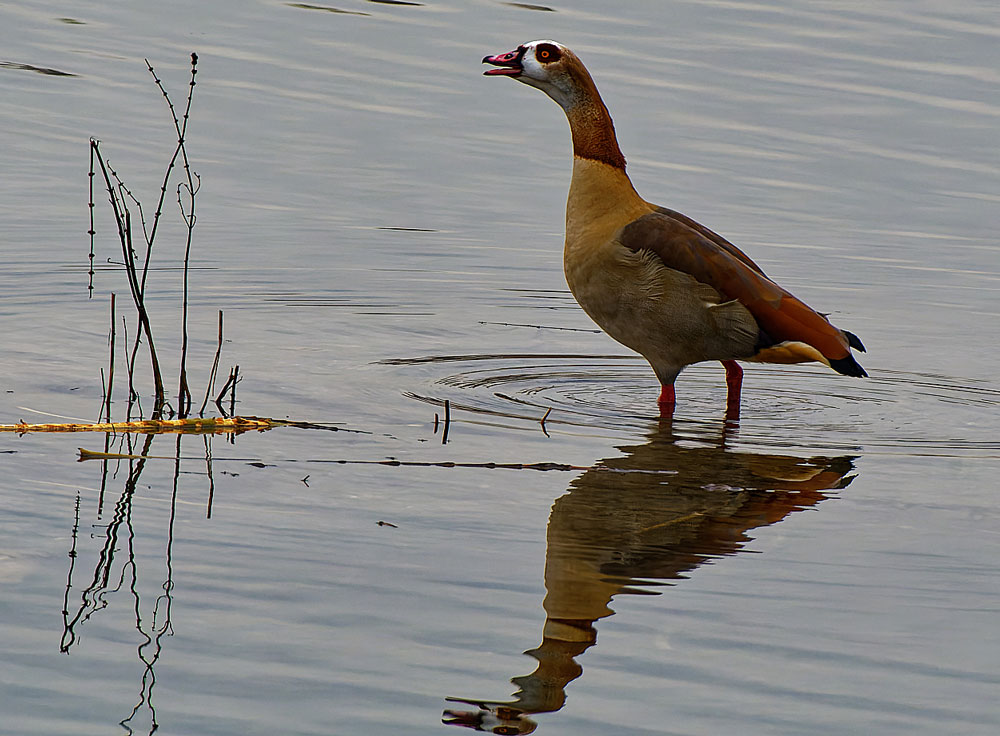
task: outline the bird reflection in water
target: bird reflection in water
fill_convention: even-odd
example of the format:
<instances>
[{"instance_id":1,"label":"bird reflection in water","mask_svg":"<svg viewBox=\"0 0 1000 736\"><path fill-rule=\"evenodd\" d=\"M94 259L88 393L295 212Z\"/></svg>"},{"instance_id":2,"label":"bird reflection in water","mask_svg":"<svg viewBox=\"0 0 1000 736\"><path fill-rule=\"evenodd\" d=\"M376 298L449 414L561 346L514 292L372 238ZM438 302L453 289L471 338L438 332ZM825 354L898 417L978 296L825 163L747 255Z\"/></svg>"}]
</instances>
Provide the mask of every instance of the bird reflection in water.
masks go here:
<instances>
[{"instance_id":1,"label":"bird reflection in water","mask_svg":"<svg viewBox=\"0 0 1000 736\"><path fill-rule=\"evenodd\" d=\"M644 444L619 448L623 455L601 461L572 481L567 493L554 502L548 523L543 606L546 615L540 646L525 652L539 662L534 672L510 680L519 688L507 702L448 697L449 702L475 706L476 710L445 709L442 722L496 734L529 734L538 726L529 715L560 710L565 702L565 687L583 673L575 659L596 643L595 621L614 614L609 604L614 596L625 594L655 594L647 588L682 578L709 559L738 553L749 540L748 530L773 524L796 511L813 506L828 497L822 492L844 488L852 481L853 457L800 457L731 451L727 446L727 434L736 425L726 421L717 437L680 442L669 419L661 421Z\"/></svg>"}]
</instances>

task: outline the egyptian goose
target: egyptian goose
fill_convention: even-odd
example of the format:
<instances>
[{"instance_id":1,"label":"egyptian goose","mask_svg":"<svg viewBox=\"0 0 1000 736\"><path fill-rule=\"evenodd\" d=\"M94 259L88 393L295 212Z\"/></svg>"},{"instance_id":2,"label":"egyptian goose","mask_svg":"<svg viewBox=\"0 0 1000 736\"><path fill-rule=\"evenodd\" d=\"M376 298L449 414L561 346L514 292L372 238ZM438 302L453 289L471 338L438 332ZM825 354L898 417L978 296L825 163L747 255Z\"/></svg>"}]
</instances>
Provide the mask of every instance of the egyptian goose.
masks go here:
<instances>
[{"instance_id":1,"label":"egyptian goose","mask_svg":"<svg viewBox=\"0 0 1000 736\"><path fill-rule=\"evenodd\" d=\"M494 65L485 75L511 77L543 91L563 107L570 125L575 159L567 202L564 268L569 288L582 308L609 336L642 355L650 363L662 387L659 400L661 414L671 415L675 402L674 381L685 366L707 360L720 360L726 369L729 409L738 411L743 372L736 360L773 363L822 362L845 376L867 377L850 350L865 351L858 337L840 329L766 276L748 256L721 236L680 213L648 203L638 195L626 173L626 161L618 146L612 120L587 69L573 51L549 39L522 44L511 52L485 57L482 62Z\"/></svg>"}]
</instances>

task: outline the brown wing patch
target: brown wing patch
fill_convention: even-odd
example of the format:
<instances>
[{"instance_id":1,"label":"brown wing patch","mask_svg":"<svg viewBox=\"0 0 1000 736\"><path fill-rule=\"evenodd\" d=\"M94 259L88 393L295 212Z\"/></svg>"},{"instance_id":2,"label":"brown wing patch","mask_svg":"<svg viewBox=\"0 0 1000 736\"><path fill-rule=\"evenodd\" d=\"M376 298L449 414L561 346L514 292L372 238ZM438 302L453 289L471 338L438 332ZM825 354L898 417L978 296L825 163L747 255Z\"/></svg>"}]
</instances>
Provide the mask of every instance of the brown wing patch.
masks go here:
<instances>
[{"instance_id":1,"label":"brown wing patch","mask_svg":"<svg viewBox=\"0 0 1000 736\"><path fill-rule=\"evenodd\" d=\"M713 231L681 213L662 207L655 207L656 211L685 225L732 255L753 270L763 275L762 269L740 249L732 243Z\"/></svg>"},{"instance_id":2,"label":"brown wing patch","mask_svg":"<svg viewBox=\"0 0 1000 736\"><path fill-rule=\"evenodd\" d=\"M847 337L825 318L765 276L758 266L734 245L690 219L668 210L661 210L639 218L623 228L618 239L623 246L634 251L646 250L655 253L667 267L686 273L716 289L724 298L738 300L749 310L760 326L774 342L803 342L815 348L829 361L847 357L850 353Z\"/></svg>"}]
</instances>

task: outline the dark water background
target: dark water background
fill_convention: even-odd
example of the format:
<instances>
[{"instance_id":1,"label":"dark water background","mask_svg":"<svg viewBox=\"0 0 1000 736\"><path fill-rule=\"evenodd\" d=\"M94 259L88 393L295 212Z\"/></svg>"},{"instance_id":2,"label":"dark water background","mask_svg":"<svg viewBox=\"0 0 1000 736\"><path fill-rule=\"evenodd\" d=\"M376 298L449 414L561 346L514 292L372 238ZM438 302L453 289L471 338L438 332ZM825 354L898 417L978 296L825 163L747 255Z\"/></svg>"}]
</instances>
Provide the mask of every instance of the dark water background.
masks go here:
<instances>
[{"instance_id":1,"label":"dark water background","mask_svg":"<svg viewBox=\"0 0 1000 736\"><path fill-rule=\"evenodd\" d=\"M144 67L148 57L178 103L184 99L191 51L201 59L187 146L201 181L192 273L191 378L199 404L215 348L217 309L227 315L223 371L240 364L239 412L338 424L345 432L289 429L208 441L177 437L155 437L146 463L77 463L77 447L103 450L104 435L0 434L0 734L68 734L166 734L457 734L440 722L443 709L478 711L444 699L516 703L545 734L996 734L1000 728L1000 516L997 511L1000 458L1000 249L996 239L1000 192L1000 9L981 2L573 2L537 9L483 0L393 4L345 0L334 5L220 1L208 3L0 4L0 330L0 423L96 420L100 412L110 291L128 299L107 204L98 196L96 295L87 300L89 136L100 138L107 157L144 203L154 199L175 139L165 105ZM586 60L614 116L633 179L645 198L690 214L738 243L786 287L865 339L870 381L849 380L819 368L749 367L740 426L724 425L722 368L694 366L678 381L678 413L670 426L655 421L656 382L646 365L597 332L568 295L561 272L562 218L571 155L565 120L550 99L519 84L481 77L480 58L546 36L567 43ZM182 224L170 194L147 297L169 375L176 369ZM451 404L448 444L433 422ZM490 463L541 464L527 469L472 467Z\"/></svg>"}]
</instances>

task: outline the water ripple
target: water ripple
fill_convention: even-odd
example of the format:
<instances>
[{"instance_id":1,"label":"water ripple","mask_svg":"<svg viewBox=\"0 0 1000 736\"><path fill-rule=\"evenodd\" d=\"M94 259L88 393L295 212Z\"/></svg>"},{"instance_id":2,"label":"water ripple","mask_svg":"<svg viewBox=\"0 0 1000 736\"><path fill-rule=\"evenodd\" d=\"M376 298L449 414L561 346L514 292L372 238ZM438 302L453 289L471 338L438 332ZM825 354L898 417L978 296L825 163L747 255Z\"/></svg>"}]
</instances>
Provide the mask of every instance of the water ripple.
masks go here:
<instances>
[{"instance_id":1,"label":"water ripple","mask_svg":"<svg viewBox=\"0 0 1000 736\"><path fill-rule=\"evenodd\" d=\"M748 366L738 441L747 446L830 450L917 456L968 457L1000 457L1000 439L983 429L1000 405L1000 388L990 383L933 374L888 370L877 371L870 380L851 380L811 367ZM411 398L438 406L448 399L453 411L525 421L534 431L540 418L551 409L546 426L571 431L573 427L643 428L656 413L657 386L644 361L629 355L525 354L436 355L388 360L382 363L395 366L434 365L446 370L428 379L424 387L406 392ZM723 373L717 365L708 364L689 367L678 381L677 421L699 426L717 423L725 408Z\"/></svg>"}]
</instances>

